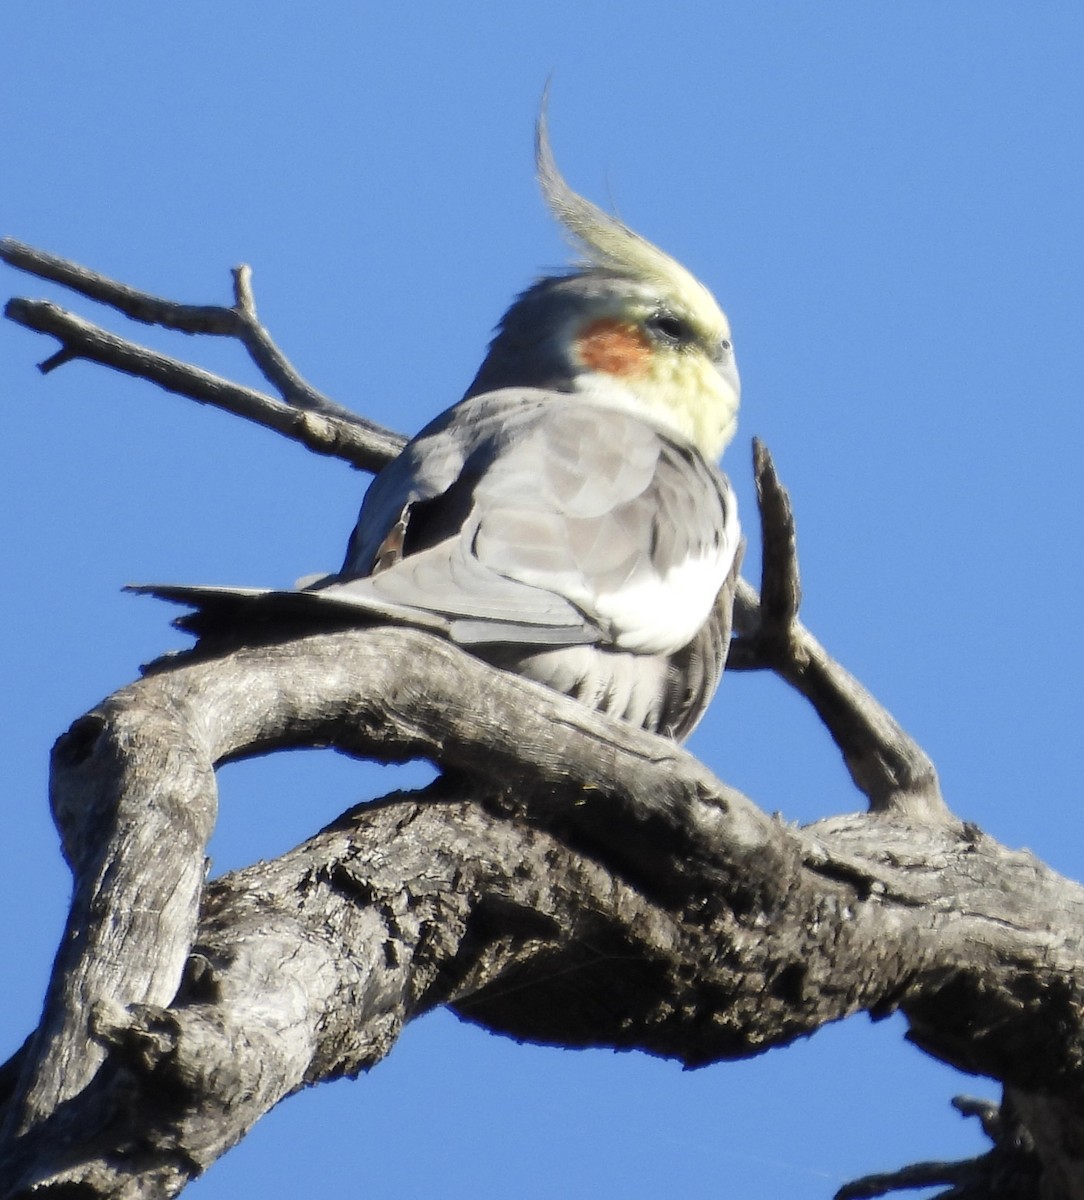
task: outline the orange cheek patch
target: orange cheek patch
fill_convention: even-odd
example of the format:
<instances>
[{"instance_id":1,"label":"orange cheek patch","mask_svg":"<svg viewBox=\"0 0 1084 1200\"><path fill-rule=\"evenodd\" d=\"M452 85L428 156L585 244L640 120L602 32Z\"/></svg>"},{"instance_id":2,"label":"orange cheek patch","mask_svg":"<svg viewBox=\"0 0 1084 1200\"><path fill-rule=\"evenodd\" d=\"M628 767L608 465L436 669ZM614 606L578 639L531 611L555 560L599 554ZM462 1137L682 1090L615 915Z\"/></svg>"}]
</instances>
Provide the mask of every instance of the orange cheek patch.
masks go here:
<instances>
[{"instance_id":1,"label":"orange cheek patch","mask_svg":"<svg viewBox=\"0 0 1084 1200\"><path fill-rule=\"evenodd\" d=\"M644 332L635 325L612 318L601 318L583 327L576 341L579 357L587 368L620 377L635 376L646 373L651 359L652 347Z\"/></svg>"}]
</instances>

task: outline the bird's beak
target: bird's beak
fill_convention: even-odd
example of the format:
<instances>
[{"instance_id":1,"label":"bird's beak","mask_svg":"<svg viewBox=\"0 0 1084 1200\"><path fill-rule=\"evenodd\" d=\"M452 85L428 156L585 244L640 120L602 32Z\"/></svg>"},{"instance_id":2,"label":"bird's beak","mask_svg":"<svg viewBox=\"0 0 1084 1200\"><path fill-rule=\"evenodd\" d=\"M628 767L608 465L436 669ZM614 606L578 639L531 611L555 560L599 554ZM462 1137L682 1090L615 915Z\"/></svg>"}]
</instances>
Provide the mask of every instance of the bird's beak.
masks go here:
<instances>
[{"instance_id":1,"label":"bird's beak","mask_svg":"<svg viewBox=\"0 0 1084 1200\"><path fill-rule=\"evenodd\" d=\"M715 367L721 377L733 392L735 398L739 398L741 390L740 377L733 355L729 355L724 361L715 361Z\"/></svg>"}]
</instances>

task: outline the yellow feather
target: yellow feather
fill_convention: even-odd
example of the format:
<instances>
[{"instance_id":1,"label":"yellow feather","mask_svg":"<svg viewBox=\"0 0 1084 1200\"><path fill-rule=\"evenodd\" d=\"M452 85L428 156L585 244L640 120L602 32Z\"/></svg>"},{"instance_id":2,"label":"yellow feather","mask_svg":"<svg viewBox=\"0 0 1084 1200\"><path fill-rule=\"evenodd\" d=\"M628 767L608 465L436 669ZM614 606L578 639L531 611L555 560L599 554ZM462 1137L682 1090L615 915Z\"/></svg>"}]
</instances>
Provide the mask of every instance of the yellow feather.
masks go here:
<instances>
[{"instance_id":1,"label":"yellow feather","mask_svg":"<svg viewBox=\"0 0 1084 1200\"><path fill-rule=\"evenodd\" d=\"M631 276L655 287L671 306L683 312L710 342L730 337L728 321L711 292L683 266L650 242L573 190L559 171L552 152L544 103L536 124L536 167L543 196L553 215L587 257L589 264Z\"/></svg>"}]
</instances>

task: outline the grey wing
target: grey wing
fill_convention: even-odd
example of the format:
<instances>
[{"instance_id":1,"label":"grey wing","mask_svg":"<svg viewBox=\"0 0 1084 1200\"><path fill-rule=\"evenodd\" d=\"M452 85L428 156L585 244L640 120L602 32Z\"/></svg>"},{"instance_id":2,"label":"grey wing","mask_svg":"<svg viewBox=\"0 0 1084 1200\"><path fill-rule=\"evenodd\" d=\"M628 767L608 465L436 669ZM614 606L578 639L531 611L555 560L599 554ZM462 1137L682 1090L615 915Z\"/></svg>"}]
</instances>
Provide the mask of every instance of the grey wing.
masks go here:
<instances>
[{"instance_id":1,"label":"grey wing","mask_svg":"<svg viewBox=\"0 0 1084 1200\"><path fill-rule=\"evenodd\" d=\"M557 402L567 405L567 398L535 389L507 389L463 401L437 418L408 445L402 455L380 473L367 493L340 575L317 580L308 591L337 605L396 612L402 617L412 612L438 617L451 637L466 644L499 641L567 645L599 641L601 631L563 596L493 568L476 550L480 523L500 523L490 490L495 481L508 483L523 455L515 453L531 440L532 430Z\"/></svg>"},{"instance_id":2,"label":"grey wing","mask_svg":"<svg viewBox=\"0 0 1084 1200\"><path fill-rule=\"evenodd\" d=\"M529 422L551 394L532 389L505 389L466 400L441 413L411 440L400 455L379 472L366 493L339 575L340 579L370 575L379 564L380 557L404 534L412 505L441 496L458 480L469 457L481 448L509 435L522 424Z\"/></svg>"},{"instance_id":3,"label":"grey wing","mask_svg":"<svg viewBox=\"0 0 1084 1200\"><path fill-rule=\"evenodd\" d=\"M216 635L260 623L272 626L281 621L349 623L372 618L406 621L470 641L495 638L564 645L598 641L599 631L564 599L494 573L472 555L470 531L463 526L474 508L473 486L501 447L515 443L520 427L529 426L554 395L535 389L508 389L464 401L434 419L376 479L368 491L340 573L313 577L293 591L163 584L136 585L127 589L192 607L198 611L174 623L200 636Z\"/></svg>"},{"instance_id":4,"label":"grey wing","mask_svg":"<svg viewBox=\"0 0 1084 1200\"><path fill-rule=\"evenodd\" d=\"M475 540L477 557L495 572L563 596L604 632L606 642L637 653L670 653L688 643L707 618L733 562L741 536L733 497L726 480L689 445L679 443L637 416L575 400L553 408L505 454L500 470L492 472L478 487L485 506Z\"/></svg>"},{"instance_id":5,"label":"grey wing","mask_svg":"<svg viewBox=\"0 0 1084 1200\"><path fill-rule=\"evenodd\" d=\"M671 654L690 643L708 618L741 538L729 484L695 452L630 414L576 397L527 389L512 389L470 399L437 418L375 481L363 507L342 572L295 593L168 587L140 589L202 609L183 625L196 631L229 622L241 604L246 619L285 613L348 621L351 610L439 629L463 644L602 645L641 655Z\"/></svg>"},{"instance_id":6,"label":"grey wing","mask_svg":"<svg viewBox=\"0 0 1084 1200\"><path fill-rule=\"evenodd\" d=\"M675 442L638 417L571 397L534 393L545 402L511 404L480 422L470 411L458 449L463 464L455 480L438 495L423 495L406 472L409 489L378 495L382 527L361 531L351 565L376 572L368 577L328 581L319 589L330 599L362 603L371 596L384 603L441 614L449 619L451 636L464 643L513 642L545 644L608 643L640 653L671 652L688 643L707 618L733 560L739 536L728 484L691 449ZM454 433L454 417L439 437ZM416 451L424 460L424 436Z\"/></svg>"}]
</instances>

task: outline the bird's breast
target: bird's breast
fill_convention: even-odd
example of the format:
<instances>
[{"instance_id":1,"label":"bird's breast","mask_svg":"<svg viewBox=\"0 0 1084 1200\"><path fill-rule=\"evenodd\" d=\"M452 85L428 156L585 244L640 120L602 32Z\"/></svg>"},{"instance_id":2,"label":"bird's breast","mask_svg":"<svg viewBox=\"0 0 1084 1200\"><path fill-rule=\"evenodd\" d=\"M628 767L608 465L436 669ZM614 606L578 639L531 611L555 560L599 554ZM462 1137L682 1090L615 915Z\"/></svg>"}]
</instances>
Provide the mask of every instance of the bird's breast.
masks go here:
<instances>
[{"instance_id":1,"label":"bird's breast","mask_svg":"<svg viewBox=\"0 0 1084 1200\"><path fill-rule=\"evenodd\" d=\"M614 646L621 650L644 654L672 654L689 643L707 620L731 567L739 534L729 529L723 544L676 564L663 574L646 574L612 591L597 594L594 607L600 624L610 629Z\"/></svg>"}]
</instances>

